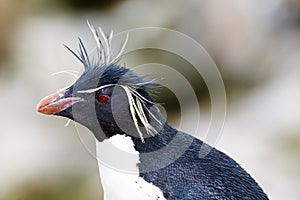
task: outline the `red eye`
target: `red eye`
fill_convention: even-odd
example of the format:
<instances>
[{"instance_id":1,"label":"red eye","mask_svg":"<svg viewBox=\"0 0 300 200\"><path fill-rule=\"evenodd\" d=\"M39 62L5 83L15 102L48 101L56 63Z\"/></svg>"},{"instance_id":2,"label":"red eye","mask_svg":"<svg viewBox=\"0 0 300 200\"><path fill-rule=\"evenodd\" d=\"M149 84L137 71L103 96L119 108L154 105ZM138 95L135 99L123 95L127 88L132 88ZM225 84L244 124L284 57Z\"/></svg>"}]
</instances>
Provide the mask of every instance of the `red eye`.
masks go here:
<instances>
[{"instance_id":1,"label":"red eye","mask_svg":"<svg viewBox=\"0 0 300 200\"><path fill-rule=\"evenodd\" d=\"M98 102L102 103L106 103L108 100L108 96L104 95L99 95L97 98Z\"/></svg>"}]
</instances>

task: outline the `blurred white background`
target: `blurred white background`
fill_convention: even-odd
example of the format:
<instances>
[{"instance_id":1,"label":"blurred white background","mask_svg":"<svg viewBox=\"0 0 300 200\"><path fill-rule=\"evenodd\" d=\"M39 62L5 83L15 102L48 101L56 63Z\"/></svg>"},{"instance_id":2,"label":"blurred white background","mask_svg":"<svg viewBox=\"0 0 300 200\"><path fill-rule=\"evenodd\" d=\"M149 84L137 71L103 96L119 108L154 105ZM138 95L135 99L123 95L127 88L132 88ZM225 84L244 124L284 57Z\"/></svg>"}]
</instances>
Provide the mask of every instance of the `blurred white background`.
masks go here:
<instances>
[{"instance_id":1,"label":"blurred white background","mask_svg":"<svg viewBox=\"0 0 300 200\"><path fill-rule=\"evenodd\" d=\"M61 118L44 116L36 113L36 105L41 98L72 83L75 79L66 75L50 76L55 72L67 69L80 70L80 63L64 48L63 43L76 49L77 37L81 37L86 41L93 41L86 24L87 18L96 26L100 26L108 33L112 28L116 33L133 28L150 26L168 28L179 31L191 37L204 46L216 63L224 80L228 100L227 117L221 138L216 147L228 154L240 163L259 183L272 200L286 199L295 200L299 199L300 171L300 52L300 0L230 0L226 1L208 0L192 0L182 1L178 0L152 1L141 0L89 1L70 0L66 1L32 0L17 1L0 0L0 89L1 93L0 110L0 199L12 200L17 199L31 200L36 199L54 200L61 199L102 199L102 193L96 161L84 149L73 125L64 128L66 120ZM196 81L196 89L204 121L209 115L209 97L203 86L197 87ZM168 120L173 124L177 125L180 116L176 114L178 110L171 97L164 96L159 100L168 102ZM165 54L158 56L145 56L146 52L139 58L154 62L166 61L172 66L177 60ZM155 41L163 41L165 37L158 35ZM193 108L189 110L193 117ZM91 137L90 133L86 131L87 136Z\"/></svg>"}]
</instances>

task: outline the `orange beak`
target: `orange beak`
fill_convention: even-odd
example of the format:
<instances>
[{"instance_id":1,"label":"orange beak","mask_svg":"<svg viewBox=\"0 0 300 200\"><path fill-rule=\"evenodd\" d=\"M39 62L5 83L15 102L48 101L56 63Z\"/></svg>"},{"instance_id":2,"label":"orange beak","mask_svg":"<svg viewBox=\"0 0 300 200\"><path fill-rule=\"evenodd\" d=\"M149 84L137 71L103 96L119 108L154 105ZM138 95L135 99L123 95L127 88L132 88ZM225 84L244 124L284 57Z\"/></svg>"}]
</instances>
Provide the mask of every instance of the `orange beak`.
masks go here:
<instances>
[{"instance_id":1,"label":"orange beak","mask_svg":"<svg viewBox=\"0 0 300 200\"><path fill-rule=\"evenodd\" d=\"M38 103L37 107L37 111L44 114L51 115L52 115L59 112L64 110L70 107L75 103L79 102L84 100L80 98L70 97L64 98L65 91L60 91L62 92L55 93L48 96L44 98Z\"/></svg>"}]
</instances>

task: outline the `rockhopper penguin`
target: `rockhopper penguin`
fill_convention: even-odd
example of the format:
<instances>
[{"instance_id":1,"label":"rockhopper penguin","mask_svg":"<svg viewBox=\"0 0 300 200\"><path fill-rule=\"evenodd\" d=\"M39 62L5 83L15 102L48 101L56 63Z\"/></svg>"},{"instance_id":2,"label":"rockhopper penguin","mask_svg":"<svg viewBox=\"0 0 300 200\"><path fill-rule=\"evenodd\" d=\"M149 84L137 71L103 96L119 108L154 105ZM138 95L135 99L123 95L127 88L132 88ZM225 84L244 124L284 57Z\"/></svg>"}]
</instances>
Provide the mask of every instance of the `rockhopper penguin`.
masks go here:
<instances>
[{"instance_id":1,"label":"rockhopper penguin","mask_svg":"<svg viewBox=\"0 0 300 200\"><path fill-rule=\"evenodd\" d=\"M132 159L124 160L124 164L130 165L135 173L129 173L115 169L99 162L99 169L104 192L104 199L109 200L205 200L211 199L222 200L268 200L267 196L256 182L243 168L227 155L214 148L203 158L199 157L200 146L207 144L188 134L177 130L169 125L161 115L157 106L153 101L150 94L155 90L156 85L151 81L146 81L144 77L138 75L128 69L117 64L125 47L125 42L117 56L112 57L111 42L113 35L105 36L99 27L98 31L94 26L90 26L97 43L97 59L90 59L86 49L81 40L79 40L79 50L77 54L67 47L84 66L84 71L75 83L66 89L48 96L41 100L37 107L38 112L45 114L65 117L75 121L87 127L95 136L97 145L97 155L98 159L111 153L106 148L110 144L126 146L127 152L133 155ZM113 153L109 156L117 156L111 159L121 159L122 156Z\"/></svg>"}]
</instances>

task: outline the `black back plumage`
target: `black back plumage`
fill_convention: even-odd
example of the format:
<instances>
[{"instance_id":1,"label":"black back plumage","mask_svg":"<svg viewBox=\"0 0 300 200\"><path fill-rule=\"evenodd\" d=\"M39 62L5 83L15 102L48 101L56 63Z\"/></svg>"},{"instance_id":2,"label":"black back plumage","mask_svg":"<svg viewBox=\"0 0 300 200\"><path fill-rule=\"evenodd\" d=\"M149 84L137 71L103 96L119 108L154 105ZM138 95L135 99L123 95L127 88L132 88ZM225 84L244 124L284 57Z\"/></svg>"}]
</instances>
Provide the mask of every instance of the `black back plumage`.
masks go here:
<instances>
[{"instance_id":1,"label":"black back plumage","mask_svg":"<svg viewBox=\"0 0 300 200\"><path fill-rule=\"evenodd\" d=\"M178 143L173 145L179 148L183 145L190 144L184 153L173 162L167 166L153 171L148 171L150 162L153 166L157 161L157 165L161 165L161 161L150 157L146 154L141 154L139 167L141 172L140 176L162 189L166 199L171 200L189 200L193 199L204 200L210 199L223 200L267 200L268 198L263 191L251 176L237 163L231 158L225 154L214 148L203 158L198 157L202 145L207 145L200 140L177 130L166 124L161 133L154 137L147 138L144 144L137 139L134 139L135 147L139 152L150 152L163 148L171 142L176 135ZM165 155L161 155L161 159L167 159ZM178 150L173 149L174 153Z\"/></svg>"}]
</instances>

